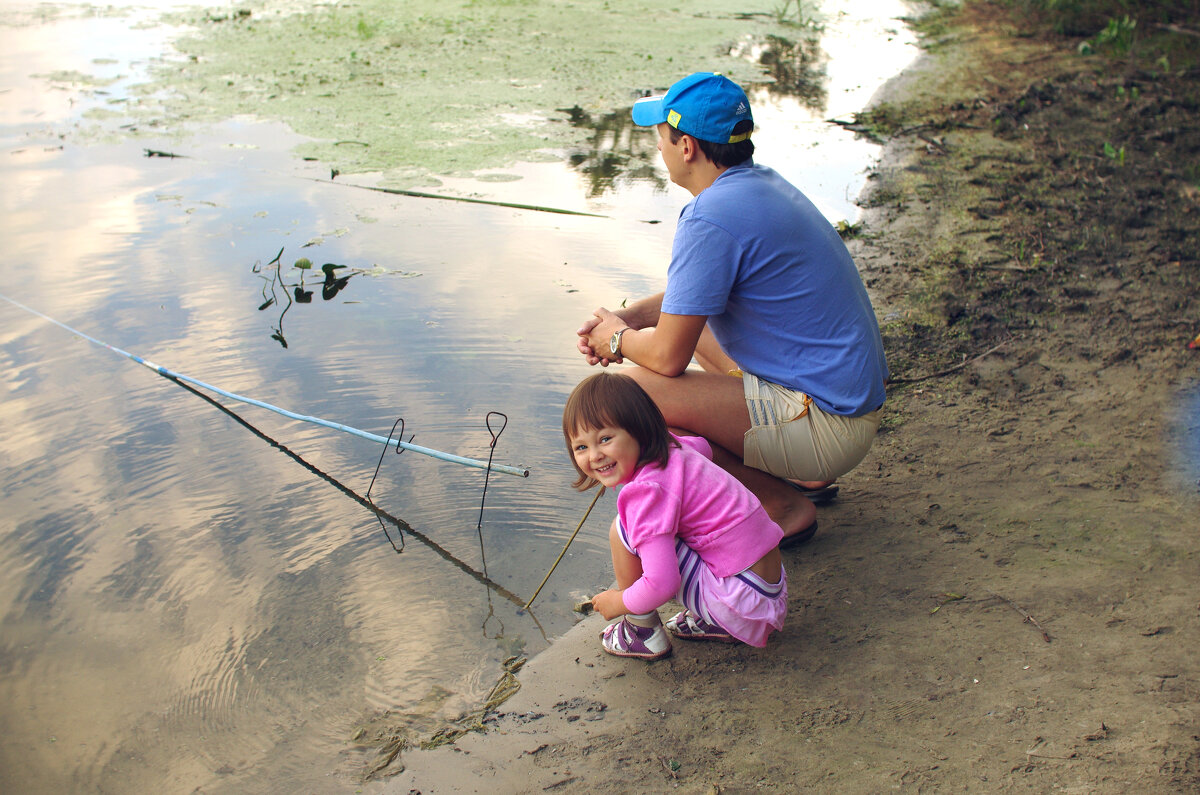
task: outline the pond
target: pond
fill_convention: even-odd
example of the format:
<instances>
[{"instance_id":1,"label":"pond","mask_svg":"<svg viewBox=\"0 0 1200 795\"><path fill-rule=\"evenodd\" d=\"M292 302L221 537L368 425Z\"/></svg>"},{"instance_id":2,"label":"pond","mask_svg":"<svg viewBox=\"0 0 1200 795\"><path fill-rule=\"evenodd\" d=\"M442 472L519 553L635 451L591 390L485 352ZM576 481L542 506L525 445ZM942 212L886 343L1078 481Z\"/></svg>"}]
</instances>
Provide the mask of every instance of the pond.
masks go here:
<instances>
[{"instance_id":1,"label":"pond","mask_svg":"<svg viewBox=\"0 0 1200 795\"><path fill-rule=\"evenodd\" d=\"M831 3L810 13L819 26L782 25L777 2L718 18L701 2L676 50L650 57L644 28L597 46L562 39L608 20L612 3L544 4L401 4L387 17L380 4L259 6L200 11L164 3L125 8L2 2L0 11L0 133L4 145L0 327L0 562L7 574L0 583L0 788L7 792L371 790L361 779L376 755L359 730L429 734L485 700L509 657L535 655L578 620L571 606L611 581L606 534L613 498L602 499L530 610L522 610L581 519L592 496L576 494L558 423L566 394L589 370L575 352L573 331L592 309L660 289L683 191L667 184L651 132L630 129L627 110L637 92L659 88L700 67L763 77L753 90L759 158L808 191L832 222L847 219L877 149L825 120L848 117L916 53L899 2ZM285 41L320 62L312 37L335 40L342 10L357 60L372 60L389 81L423 58L436 78L421 89L459 121L411 115L378 125L378 108L339 87L312 94L333 113L274 108L277 97L237 78L215 83L202 67L281 77L300 68L254 63L244 41ZM463 457L529 468L528 478L445 462L416 452L381 455L381 444L162 377L97 341L240 396L385 437L401 419L405 441ZM469 75L430 59L454 44L481 61ZM581 89L579 75L640 56L638 66ZM620 13L667 25L671 13L632 3ZM396 145L389 156L387 140L421 140L424 154ZM491 74L519 92L483 89ZM446 39L413 44L436 28Z\"/></svg>"}]
</instances>

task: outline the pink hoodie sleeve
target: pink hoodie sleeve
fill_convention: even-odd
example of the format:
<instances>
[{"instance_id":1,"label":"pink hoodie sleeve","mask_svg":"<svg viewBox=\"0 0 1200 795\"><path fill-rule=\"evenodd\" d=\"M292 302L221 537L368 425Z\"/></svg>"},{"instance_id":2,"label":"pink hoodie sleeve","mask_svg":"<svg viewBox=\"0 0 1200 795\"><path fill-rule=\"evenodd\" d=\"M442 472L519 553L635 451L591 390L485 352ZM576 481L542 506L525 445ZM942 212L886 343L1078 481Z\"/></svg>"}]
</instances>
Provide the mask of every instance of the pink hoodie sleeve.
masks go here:
<instances>
[{"instance_id":1,"label":"pink hoodie sleeve","mask_svg":"<svg viewBox=\"0 0 1200 795\"><path fill-rule=\"evenodd\" d=\"M655 610L677 594L681 583L678 561L675 550L675 540L673 536L657 535L648 539L637 548L643 570L643 576L622 593L622 599L629 613L642 614Z\"/></svg>"}]
</instances>

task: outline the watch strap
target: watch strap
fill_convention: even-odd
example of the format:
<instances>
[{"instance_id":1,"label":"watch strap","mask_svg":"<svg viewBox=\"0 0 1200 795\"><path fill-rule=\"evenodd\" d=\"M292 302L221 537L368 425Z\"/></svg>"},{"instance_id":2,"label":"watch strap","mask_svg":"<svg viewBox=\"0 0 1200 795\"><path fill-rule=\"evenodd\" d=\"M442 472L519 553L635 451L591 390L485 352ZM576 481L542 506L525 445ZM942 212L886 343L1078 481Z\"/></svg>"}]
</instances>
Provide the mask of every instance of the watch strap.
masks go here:
<instances>
[{"instance_id":1,"label":"watch strap","mask_svg":"<svg viewBox=\"0 0 1200 795\"><path fill-rule=\"evenodd\" d=\"M621 356L621 342L623 334L631 329L629 327L625 327L614 333L610 347L610 351L615 355L619 357Z\"/></svg>"}]
</instances>

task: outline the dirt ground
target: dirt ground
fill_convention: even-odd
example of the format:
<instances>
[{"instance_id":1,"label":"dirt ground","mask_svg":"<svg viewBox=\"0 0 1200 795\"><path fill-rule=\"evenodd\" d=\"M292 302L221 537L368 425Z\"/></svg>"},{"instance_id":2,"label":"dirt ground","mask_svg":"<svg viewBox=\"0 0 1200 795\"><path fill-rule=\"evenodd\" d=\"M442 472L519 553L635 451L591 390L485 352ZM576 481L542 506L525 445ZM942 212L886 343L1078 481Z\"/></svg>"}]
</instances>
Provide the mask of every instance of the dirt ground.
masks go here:
<instances>
[{"instance_id":1,"label":"dirt ground","mask_svg":"<svg viewBox=\"0 0 1200 795\"><path fill-rule=\"evenodd\" d=\"M382 772L394 792L718 792L765 791L1193 792L1200 788L1200 500L1194 476L1180 476L1173 441L1183 391L1200 389L1200 350L1187 347L1200 330L1199 71L1076 53L1077 40L1026 35L1009 16L983 3L928 26L929 56L888 89L888 102L856 120L863 130L888 137L887 155L868 185L866 219L851 244L882 321L894 378L883 432L867 461L843 480L840 499L819 511L821 531L810 544L784 554L792 592L788 627L764 649L677 643L673 657L651 664L606 657L595 640L603 622L593 615L518 673L522 689L487 718L487 733L472 732L437 750L406 749Z\"/></svg>"}]
</instances>

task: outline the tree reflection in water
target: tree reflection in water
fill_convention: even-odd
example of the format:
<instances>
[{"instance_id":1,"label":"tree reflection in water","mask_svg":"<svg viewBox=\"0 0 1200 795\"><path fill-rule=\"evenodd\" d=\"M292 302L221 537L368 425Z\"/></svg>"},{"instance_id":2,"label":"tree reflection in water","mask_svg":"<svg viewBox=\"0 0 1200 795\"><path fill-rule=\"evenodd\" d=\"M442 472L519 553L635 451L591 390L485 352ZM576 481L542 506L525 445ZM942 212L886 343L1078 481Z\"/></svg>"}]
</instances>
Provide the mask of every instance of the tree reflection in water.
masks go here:
<instances>
[{"instance_id":1,"label":"tree reflection in water","mask_svg":"<svg viewBox=\"0 0 1200 795\"><path fill-rule=\"evenodd\" d=\"M656 191L666 190L667 180L658 167L657 136L634 125L627 107L613 113L594 115L577 106L559 109L572 126L592 130L586 147L569 151L568 158L569 165L588 179L588 198L597 198L623 184L650 183ZM795 98L806 108L815 112L824 111L828 97L827 57L820 45L819 29L810 27L803 32L803 40L797 42L772 34L745 40L730 49L730 54L759 64L769 79L762 82L771 95Z\"/></svg>"},{"instance_id":2,"label":"tree reflection in water","mask_svg":"<svg viewBox=\"0 0 1200 795\"><path fill-rule=\"evenodd\" d=\"M632 123L630 107L595 117L577 106L561 109L572 126L591 129L592 133L588 142L588 148L572 151L568 154L569 165L588 178L588 198L595 198L603 195L623 183L650 182L656 190L665 190L668 182L656 168L657 156L657 137Z\"/></svg>"},{"instance_id":3,"label":"tree reflection in water","mask_svg":"<svg viewBox=\"0 0 1200 795\"><path fill-rule=\"evenodd\" d=\"M804 41L796 42L779 36L769 35L742 44L743 54L751 56L775 81L766 87L772 95L794 97L807 109L817 112L824 111L828 100L827 71L828 57L820 46L819 36L816 31L809 31Z\"/></svg>"}]
</instances>

